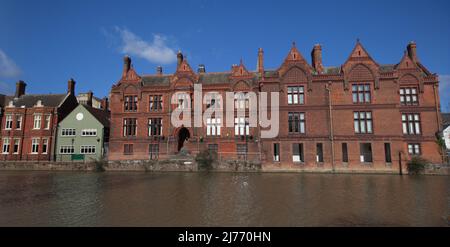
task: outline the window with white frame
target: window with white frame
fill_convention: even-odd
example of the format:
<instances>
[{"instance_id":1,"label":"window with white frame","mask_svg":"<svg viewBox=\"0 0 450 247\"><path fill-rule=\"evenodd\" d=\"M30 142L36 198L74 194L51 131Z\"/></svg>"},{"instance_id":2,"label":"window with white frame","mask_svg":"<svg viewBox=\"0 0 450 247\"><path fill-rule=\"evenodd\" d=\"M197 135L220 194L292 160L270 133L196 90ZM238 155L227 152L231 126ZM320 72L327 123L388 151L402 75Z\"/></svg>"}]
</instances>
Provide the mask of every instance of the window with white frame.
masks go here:
<instances>
[{"instance_id":1,"label":"window with white frame","mask_svg":"<svg viewBox=\"0 0 450 247\"><path fill-rule=\"evenodd\" d=\"M235 105L235 109L248 109L249 107L249 97L247 93L241 92L237 92L236 94L235 92L234 99Z\"/></svg>"},{"instance_id":2,"label":"window with white frame","mask_svg":"<svg viewBox=\"0 0 450 247\"><path fill-rule=\"evenodd\" d=\"M72 145L61 145L59 151L60 154L73 154L74 152L74 146Z\"/></svg>"},{"instance_id":3,"label":"window with white frame","mask_svg":"<svg viewBox=\"0 0 450 247\"><path fill-rule=\"evenodd\" d=\"M34 122L33 129L39 129L41 128L41 124L42 116L43 115L37 114L35 115L34 116Z\"/></svg>"},{"instance_id":4,"label":"window with white frame","mask_svg":"<svg viewBox=\"0 0 450 247\"><path fill-rule=\"evenodd\" d=\"M407 114L402 114L402 118L403 134L412 135L418 135L421 133L420 126L420 115L417 113L405 113Z\"/></svg>"},{"instance_id":5,"label":"window with white frame","mask_svg":"<svg viewBox=\"0 0 450 247\"><path fill-rule=\"evenodd\" d=\"M221 134L221 122L220 118L207 118L207 136L220 136Z\"/></svg>"},{"instance_id":6,"label":"window with white frame","mask_svg":"<svg viewBox=\"0 0 450 247\"><path fill-rule=\"evenodd\" d=\"M47 154L48 150L48 139L42 139L42 152L43 154Z\"/></svg>"},{"instance_id":7,"label":"window with white frame","mask_svg":"<svg viewBox=\"0 0 450 247\"><path fill-rule=\"evenodd\" d=\"M22 125L22 119L23 119L22 115L16 115L16 126L15 126L17 130L21 129Z\"/></svg>"},{"instance_id":8,"label":"window with white frame","mask_svg":"<svg viewBox=\"0 0 450 247\"><path fill-rule=\"evenodd\" d=\"M400 99L401 105L418 105L418 97L417 88L413 87L403 87L405 88L400 88L400 92L399 90L400 95Z\"/></svg>"},{"instance_id":9,"label":"window with white frame","mask_svg":"<svg viewBox=\"0 0 450 247\"><path fill-rule=\"evenodd\" d=\"M18 154L19 153L20 139L14 139L13 153L16 154Z\"/></svg>"},{"instance_id":10,"label":"window with white frame","mask_svg":"<svg viewBox=\"0 0 450 247\"><path fill-rule=\"evenodd\" d=\"M51 115L46 115L45 117L45 121L44 123L45 129L50 129L51 117Z\"/></svg>"},{"instance_id":11,"label":"window with white frame","mask_svg":"<svg viewBox=\"0 0 450 247\"><path fill-rule=\"evenodd\" d=\"M356 84L352 85L352 97L353 103L370 103L371 101L371 95L370 84Z\"/></svg>"},{"instance_id":12,"label":"window with white frame","mask_svg":"<svg viewBox=\"0 0 450 247\"><path fill-rule=\"evenodd\" d=\"M11 115L6 115L5 124L5 130L10 130L12 127L13 120L13 116Z\"/></svg>"},{"instance_id":13,"label":"window with white frame","mask_svg":"<svg viewBox=\"0 0 450 247\"><path fill-rule=\"evenodd\" d=\"M80 152L82 154L95 154L96 152L96 146L94 145L81 145Z\"/></svg>"},{"instance_id":14,"label":"window with white frame","mask_svg":"<svg viewBox=\"0 0 450 247\"><path fill-rule=\"evenodd\" d=\"M9 154L10 148L10 140L9 138L5 138L3 139L2 152L4 154Z\"/></svg>"},{"instance_id":15,"label":"window with white frame","mask_svg":"<svg viewBox=\"0 0 450 247\"><path fill-rule=\"evenodd\" d=\"M97 136L97 129L82 129L81 134L81 136Z\"/></svg>"},{"instance_id":16,"label":"window with white frame","mask_svg":"<svg viewBox=\"0 0 450 247\"><path fill-rule=\"evenodd\" d=\"M235 118L235 136L239 136L239 135L243 136L245 135L249 135L249 123L248 118L242 117L237 117L239 118Z\"/></svg>"},{"instance_id":17,"label":"window with white frame","mask_svg":"<svg viewBox=\"0 0 450 247\"><path fill-rule=\"evenodd\" d=\"M63 128L61 131L61 136L75 136L76 134L76 129L74 128Z\"/></svg>"},{"instance_id":18,"label":"window with white frame","mask_svg":"<svg viewBox=\"0 0 450 247\"><path fill-rule=\"evenodd\" d=\"M40 142L39 138L34 138L32 139L31 152L33 154L37 154L39 150L39 140Z\"/></svg>"},{"instance_id":19,"label":"window with white frame","mask_svg":"<svg viewBox=\"0 0 450 247\"><path fill-rule=\"evenodd\" d=\"M354 112L354 129L355 133L359 133L363 134L368 133L373 133L372 116L372 112Z\"/></svg>"},{"instance_id":20,"label":"window with white frame","mask_svg":"<svg viewBox=\"0 0 450 247\"><path fill-rule=\"evenodd\" d=\"M411 155L420 155L421 153L421 151L420 144L416 143L409 143L408 146L408 153Z\"/></svg>"},{"instance_id":21,"label":"window with white frame","mask_svg":"<svg viewBox=\"0 0 450 247\"><path fill-rule=\"evenodd\" d=\"M304 104L304 86L289 86L288 89L288 104Z\"/></svg>"},{"instance_id":22,"label":"window with white frame","mask_svg":"<svg viewBox=\"0 0 450 247\"><path fill-rule=\"evenodd\" d=\"M162 135L162 118L152 118L148 119L148 136L158 136Z\"/></svg>"}]
</instances>

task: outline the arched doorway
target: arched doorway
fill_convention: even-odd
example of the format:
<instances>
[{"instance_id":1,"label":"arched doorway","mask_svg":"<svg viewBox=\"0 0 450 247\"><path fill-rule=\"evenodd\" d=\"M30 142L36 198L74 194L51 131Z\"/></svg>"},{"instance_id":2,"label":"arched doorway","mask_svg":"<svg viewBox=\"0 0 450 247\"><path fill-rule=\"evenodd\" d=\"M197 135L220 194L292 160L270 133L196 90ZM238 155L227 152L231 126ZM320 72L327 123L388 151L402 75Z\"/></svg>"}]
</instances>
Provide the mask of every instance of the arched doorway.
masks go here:
<instances>
[{"instance_id":1,"label":"arched doorway","mask_svg":"<svg viewBox=\"0 0 450 247\"><path fill-rule=\"evenodd\" d=\"M178 132L178 151L180 151L183 146L185 141L189 138L190 138L190 134L188 129L186 127L182 127Z\"/></svg>"}]
</instances>

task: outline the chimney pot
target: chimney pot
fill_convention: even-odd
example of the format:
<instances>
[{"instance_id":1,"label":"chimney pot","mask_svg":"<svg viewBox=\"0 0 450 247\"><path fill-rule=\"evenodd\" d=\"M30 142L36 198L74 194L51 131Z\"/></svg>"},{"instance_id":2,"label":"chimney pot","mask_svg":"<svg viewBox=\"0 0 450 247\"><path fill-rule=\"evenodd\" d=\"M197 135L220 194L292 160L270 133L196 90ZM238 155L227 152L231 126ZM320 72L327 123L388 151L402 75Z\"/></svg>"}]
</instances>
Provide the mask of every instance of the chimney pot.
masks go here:
<instances>
[{"instance_id":1,"label":"chimney pot","mask_svg":"<svg viewBox=\"0 0 450 247\"><path fill-rule=\"evenodd\" d=\"M15 98L19 98L21 96L25 94L26 84L24 81L20 80L16 83L16 85Z\"/></svg>"},{"instance_id":2,"label":"chimney pot","mask_svg":"<svg viewBox=\"0 0 450 247\"><path fill-rule=\"evenodd\" d=\"M198 66L198 73L205 73L206 72L205 65L201 64Z\"/></svg>"},{"instance_id":3,"label":"chimney pot","mask_svg":"<svg viewBox=\"0 0 450 247\"><path fill-rule=\"evenodd\" d=\"M70 80L69 78L68 85L68 89L67 93L69 93L73 95L75 94L75 85L76 83L74 79L72 77Z\"/></svg>"},{"instance_id":4,"label":"chimney pot","mask_svg":"<svg viewBox=\"0 0 450 247\"><path fill-rule=\"evenodd\" d=\"M180 50L179 52L178 50L177 57L177 66L180 66L183 61L183 55Z\"/></svg>"},{"instance_id":5,"label":"chimney pot","mask_svg":"<svg viewBox=\"0 0 450 247\"><path fill-rule=\"evenodd\" d=\"M319 73L321 73L323 72L322 55L322 49L320 44L315 44L311 53L312 61L312 65L315 70Z\"/></svg>"},{"instance_id":6,"label":"chimney pot","mask_svg":"<svg viewBox=\"0 0 450 247\"><path fill-rule=\"evenodd\" d=\"M407 47L408 54L411 59L415 62L417 62L418 61L416 47L417 47L415 42L414 41L410 41Z\"/></svg>"},{"instance_id":7,"label":"chimney pot","mask_svg":"<svg viewBox=\"0 0 450 247\"><path fill-rule=\"evenodd\" d=\"M163 74L163 70L162 66L157 66L156 71L157 71L157 75L162 75Z\"/></svg>"},{"instance_id":8,"label":"chimney pot","mask_svg":"<svg viewBox=\"0 0 450 247\"><path fill-rule=\"evenodd\" d=\"M264 73L264 60L263 53L264 53L262 48L259 48L258 51L257 69L258 72L262 74Z\"/></svg>"},{"instance_id":9,"label":"chimney pot","mask_svg":"<svg viewBox=\"0 0 450 247\"><path fill-rule=\"evenodd\" d=\"M94 92L91 91L87 92L87 105L91 107L92 107L93 101L93 93Z\"/></svg>"}]
</instances>

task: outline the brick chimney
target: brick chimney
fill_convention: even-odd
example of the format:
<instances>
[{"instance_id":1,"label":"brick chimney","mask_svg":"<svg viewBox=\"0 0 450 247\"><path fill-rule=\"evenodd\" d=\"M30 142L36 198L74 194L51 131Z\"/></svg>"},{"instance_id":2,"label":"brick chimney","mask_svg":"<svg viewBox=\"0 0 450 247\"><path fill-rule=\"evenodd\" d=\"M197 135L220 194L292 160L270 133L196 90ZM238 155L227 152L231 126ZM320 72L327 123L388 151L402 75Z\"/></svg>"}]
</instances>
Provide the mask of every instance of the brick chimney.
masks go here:
<instances>
[{"instance_id":1,"label":"brick chimney","mask_svg":"<svg viewBox=\"0 0 450 247\"><path fill-rule=\"evenodd\" d=\"M315 44L311 53L312 61L312 65L313 67L319 74L323 72L322 55L322 49L320 44Z\"/></svg>"},{"instance_id":2,"label":"brick chimney","mask_svg":"<svg viewBox=\"0 0 450 247\"><path fill-rule=\"evenodd\" d=\"M180 50L179 52L178 50L177 57L177 67L179 67L183 61L183 55Z\"/></svg>"},{"instance_id":3,"label":"brick chimney","mask_svg":"<svg viewBox=\"0 0 450 247\"><path fill-rule=\"evenodd\" d=\"M163 70L162 66L157 66L156 70L157 74L158 75L162 75L163 74Z\"/></svg>"},{"instance_id":4,"label":"brick chimney","mask_svg":"<svg viewBox=\"0 0 450 247\"><path fill-rule=\"evenodd\" d=\"M125 56L124 57L123 73L122 77L125 78L127 74L131 67L131 58L127 55Z\"/></svg>"},{"instance_id":5,"label":"brick chimney","mask_svg":"<svg viewBox=\"0 0 450 247\"><path fill-rule=\"evenodd\" d=\"M107 97L104 97L101 102L101 107L104 111L108 111L109 106L109 102Z\"/></svg>"},{"instance_id":6,"label":"brick chimney","mask_svg":"<svg viewBox=\"0 0 450 247\"><path fill-rule=\"evenodd\" d=\"M415 62L419 61L418 60L416 50L416 43L413 41L412 41L408 44L407 49L407 51L410 58Z\"/></svg>"},{"instance_id":7,"label":"brick chimney","mask_svg":"<svg viewBox=\"0 0 450 247\"><path fill-rule=\"evenodd\" d=\"M68 82L68 88L67 93L69 93L73 95L75 95L75 85L76 83L72 77Z\"/></svg>"},{"instance_id":8,"label":"brick chimney","mask_svg":"<svg viewBox=\"0 0 450 247\"><path fill-rule=\"evenodd\" d=\"M21 96L25 94L26 84L24 81L20 80L16 83L16 85L15 98L19 98Z\"/></svg>"},{"instance_id":9,"label":"brick chimney","mask_svg":"<svg viewBox=\"0 0 450 247\"><path fill-rule=\"evenodd\" d=\"M258 51L257 69L257 72L263 74L264 72L264 59L263 55L264 53L262 48L259 48Z\"/></svg>"},{"instance_id":10,"label":"brick chimney","mask_svg":"<svg viewBox=\"0 0 450 247\"><path fill-rule=\"evenodd\" d=\"M92 107L93 101L93 93L94 92L90 91L88 92L87 93L87 102L86 104L91 107Z\"/></svg>"},{"instance_id":11,"label":"brick chimney","mask_svg":"<svg viewBox=\"0 0 450 247\"><path fill-rule=\"evenodd\" d=\"M198 71L196 72L201 73L205 73L206 72L205 65L204 64L200 64L198 67Z\"/></svg>"}]
</instances>

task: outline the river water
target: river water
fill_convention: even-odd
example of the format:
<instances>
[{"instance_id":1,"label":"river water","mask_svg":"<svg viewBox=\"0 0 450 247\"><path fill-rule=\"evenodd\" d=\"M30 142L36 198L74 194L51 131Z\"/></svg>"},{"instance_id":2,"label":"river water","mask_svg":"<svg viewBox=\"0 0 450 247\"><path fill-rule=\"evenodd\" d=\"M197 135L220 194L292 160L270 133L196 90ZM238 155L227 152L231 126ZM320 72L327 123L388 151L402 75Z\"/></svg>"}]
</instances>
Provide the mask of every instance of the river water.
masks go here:
<instances>
[{"instance_id":1,"label":"river water","mask_svg":"<svg viewBox=\"0 0 450 247\"><path fill-rule=\"evenodd\" d=\"M0 171L0 226L448 226L447 218L450 214L450 177L440 176L357 175L352 175L277 173L150 173L116 172L103 173L65 172L10 172Z\"/></svg>"}]
</instances>

